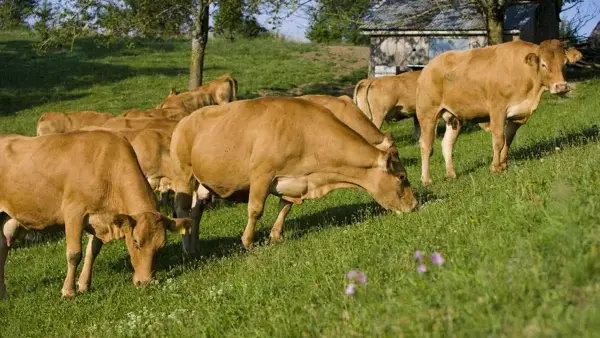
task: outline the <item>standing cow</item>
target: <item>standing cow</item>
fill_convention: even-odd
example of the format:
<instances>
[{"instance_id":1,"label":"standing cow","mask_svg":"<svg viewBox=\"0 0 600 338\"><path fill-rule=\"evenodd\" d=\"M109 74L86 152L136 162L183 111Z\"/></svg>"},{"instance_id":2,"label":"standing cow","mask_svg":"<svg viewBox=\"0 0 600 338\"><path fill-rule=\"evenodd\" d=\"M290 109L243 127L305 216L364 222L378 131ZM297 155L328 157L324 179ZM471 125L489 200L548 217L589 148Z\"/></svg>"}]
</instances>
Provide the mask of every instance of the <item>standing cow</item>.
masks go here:
<instances>
[{"instance_id":1,"label":"standing cow","mask_svg":"<svg viewBox=\"0 0 600 338\"><path fill-rule=\"evenodd\" d=\"M58 225L64 225L66 240L67 273L62 289L62 297L73 297L75 293L75 274L82 257L81 242L84 229L90 233L84 264L79 280L79 292L87 291L91 284L92 266L103 244L109 241L124 238L134 271L133 284L148 284L153 276L153 262L157 251L166 244L166 230L181 231L190 227L190 220L177 219L172 220L158 213L153 192L143 175L131 145L122 137L106 131L92 131L49 135L34 138L17 135L0 136L0 230L0 298L6 297L4 278L4 268L9 248L19 228L41 230Z\"/></svg>"},{"instance_id":2,"label":"standing cow","mask_svg":"<svg viewBox=\"0 0 600 338\"><path fill-rule=\"evenodd\" d=\"M522 41L514 41L492 46L464 51L448 51L437 56L427 65L420 75L417 93L417 116L421 125L421 136L422 180L423 184L430 184L429 161L437 123L442 114L448 125L442 144L443 154L446 165L446 177L456 178L452 162L453 147L464 120L488 121L493 140L493 158L491 168L491 172L500 172L507 168L508 150L519 127L526 122L538 106L542 93L548 90L555 95L570 91L563 74L564 64L577 62L582 56L580 52L574 49L565 49L562 42L555 40L547 40L538 45Z\"/></svg>"},{"instance_id":3,"label":"standing cow","mask_svg":"<svg viewBox=\"0 0 600 338\"><path fill-rule=\"evenodd\" d=\"M417 203L409 184L406 173L394 147L382 152L373 146L320 105L302 99L266 97L252 100L238 101L226 105L206 107L197 111L180 121L173 134L170 153L193 188L197 188L198 200L206 200L213 194L225 199L231 199L248 202L248 222L242 238L243 247L249 248L253 242L255 224L262 215L264 203L269 193L279 197L279 214L270 234L271 241L281 241L284 220L293 203L301 204L303 200L318 198L337 188L357 188L365 190L383 207L398 212L408 212L414 209ZM196 202L192 211L193 224L191 241L183 240L189 251L196 250L198 245L198 226L202 211L202 203ZM178 216L191 209L191 198L176 194L176 200L179 205Z\"/></svg>"}]
</instances>

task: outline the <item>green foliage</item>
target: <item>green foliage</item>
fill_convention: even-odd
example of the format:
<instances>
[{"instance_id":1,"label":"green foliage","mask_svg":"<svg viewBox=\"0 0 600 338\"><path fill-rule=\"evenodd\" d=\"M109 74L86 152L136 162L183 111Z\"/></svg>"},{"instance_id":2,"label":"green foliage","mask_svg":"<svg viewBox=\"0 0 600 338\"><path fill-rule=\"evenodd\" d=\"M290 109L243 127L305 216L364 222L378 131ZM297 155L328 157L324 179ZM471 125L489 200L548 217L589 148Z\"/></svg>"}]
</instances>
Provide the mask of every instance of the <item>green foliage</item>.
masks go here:
<instances>
[{"instance_id":1,"label":"green foliage","mask_svg":"<svg viewBox=\"0 0 600 338\"><path fill-rule=\"evenodd\" d=\"M37 3L37 0L2 0L0 3L0 30L3 30L15 28L25 25L25 19L32 14Z\"/></svg>"},{"instance_id":2,"label":"green foliage","mask_svg":"<svg viewBox=\"0 0 600 338\"><path fill-rule=\"evenodd\" d=\"M213 31L216 36L222 37L233 41L236 37L253 38L265 35L268 30L259 24L255 16L258 12L258 5L257 1L232 0L220 0L218 3L218 8L214 16L214 20Z\"/></svg>"},{"instance_id":3,"label":"green foliage","mask_svg":"<svg viewBox=\"0 0 600 338\"><path fill-rule=\"evenodd\" d=\"M359 28L362 18L371 5L371 0L319 0L317 6L310 8L308 11L310 15L310 26L307 32L307 38L313 42L324 43L342 42L360 45L364 45L368 44L368 37L360 34Z\"/></svg>"}]
</instances>

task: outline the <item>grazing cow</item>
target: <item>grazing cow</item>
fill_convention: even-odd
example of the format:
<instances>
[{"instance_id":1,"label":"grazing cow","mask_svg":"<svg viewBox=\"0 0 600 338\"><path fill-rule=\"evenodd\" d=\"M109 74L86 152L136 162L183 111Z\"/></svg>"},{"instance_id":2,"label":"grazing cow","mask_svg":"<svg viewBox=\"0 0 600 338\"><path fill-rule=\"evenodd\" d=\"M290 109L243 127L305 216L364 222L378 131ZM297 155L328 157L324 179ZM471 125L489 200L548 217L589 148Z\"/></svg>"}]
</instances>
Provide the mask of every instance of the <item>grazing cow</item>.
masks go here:
<instances>
[{"instance_id":1,"label":"grazing cow","mask_svg":"<svg viewBox=\"0 0 600 338\"><path fill-rule=\"evenodd\" d=\"M209 105L215 105L224 104L236 100L238 86L237 81L231 74L227 73L214 80L206 84L185 92L177 93L173 87L167 98L155 107L165 109L182 109L190 113L202 107Z\"/></svg>"},{"instance_id":2,"label":"grazing cow","mask_svg":"<svg viewBox=\"0 0 600 338\"><path fill-rule=\"evenodd\" d=\"M570 90L563 73L565 63L573 63L581 59L581 53L574 49L565 49L562 42L558 40L547 40L538 45L522 41L514 41L492 46L464 51L449 51L436 56L422 71L417 92L417 116L421 125L421 134L422 180L423 184L430 184L429 161L437 122L442 114L448 125L442 144L443 154L446 165L446 177L456 178L452 163L452 155L453 147L462 125L462 120L488 121L493 140L493 158L491 168L491 172L500 172L507 168L508 150L519 127L527 121L537 107L543 92L547 90L554 94L561 94Z\"/></svg>"},{"instance_id":3,"label":"grazing cow","mask_svg":"<svg viewBox=\"0 0 600 338\"><path fill-rule=\"evenodd\" d=\"M164 205L171 185L171 177L173 177L171 161L169 154L170 148L171 136L164 131L152 129L113 129L102 127L85 127L80 130L85 131L102 130L116 133L126 138L132 146L134 150L142 171L150 184L153 190L159 192L161 196L161 204Z\"/></svg>"},{"instance_id":4,"label":"grazing cow","mask_svg":"<svg viewBox=\"0 0 600 338\"><path fill-rule=\"evenodd\" d=\"M32 138L18 135L0 135L0 229L0 295L6 296L4 281L4 267L8 251L17 230L21 227L26 229L41 230L54 226L64 225L66 236L67 273L62 289L63 297L73 297L75 293L75 273L81 259L81 240L84 229L90 233L83 270L79 278L79 292L87 291L91 284L92 265L103 244L109 241L124 238L135 270L133 280L135 285L148 284L153 276L153 262L155 253L166 244L166 229L180 231L189 228L190 220L177 219L173 221L157 212L155 196L143 175L131 145L122 137L103 131L92 131L50 135Z\"/></svg>"},{"instance_id":5,"label":"grazing cow","mask_svg":"<svg viewBox=\"0 0 600 338\"><path fill-rule=\"evenodd\" d=\"M381 206L399 213L412 211L417 204L395 146L383 152L370 144L364 138L340 121L327 108L309 101L295 98L265 97L251 100L237 101L226 105L205 107L181 120L174 132L171 144L171 156L189 182L190 189L197 189L197 200L192 210L193 224L190 241L183 239L188 251L195 250L199 244L198 237L198 225L202 212L202 202L214 194L221 198L248 202L248 222L242 238L243 247L249 248L253 242L255 224L262 215L265 199L270 194L280 197L279 214L270 234L272 242L281 241L283 222L293 203L300 204L303 200L319 198L337 188L357 188L366 190ZM176 200L179 216L185 216L190 210L192 198L176 191Z\"/></svg>"},{"instance_id":6,"label":"grazing cow","mask_svg":"<svg viewBox=\"0 0 600 338\"><path fill-rule=\"evenodd\" d=\"M379 129L383 123L384 119L395 119L399 120L412 117L413 119L415 134L415 139L418 140L420 131L419 123L416 117L416 97L417 81L421 71L412 71L393 76L388 76L372 79L364 79L358 82L355 87L354 96L354 102Z\"/></svg>"},{"instance_id":7,"label":"grazing cow","mask_svg":"<svg viewBox=\"0 0 600 338\"><path fill-rule=\"evenodd\" d=\"M179 108L158 109L148 109L144 110L136 109L132 109L124 111L120 116L130 118L162 118L178 120L179 121L190 113L186 110Z\"/></svg>"},{"instance_id":8,"label":"grazing cow","mask_svg":"<svg viewBox=\"0 0 600 338\"><path fill-rule=\"evenodd\" d=\"M355 131L364 138L371 144L381 150L386 150L394 145L394 140L390 134L384 134L372 123L365 116L356 106L347 95L347 99L325 95L304 95L297 98L308 100L321 105L329 110L341 121Z\"/></svg>"},{"instance_id":9,"label":"grazing cow","mask_svg":"<svg viewBox=\"0 0 600 338\"><path fill-rule=\"evenodd\" d=\"M171 135L178 121L173 119L155 118L142 118L144 117L136 118L120 117L116 117L106 122L106 123L100 126L105 128L112 129L157 129L165 132L170 135Z\"/></svg>"},{"instance_id":10,"label":"grazing cow","mask_svg":"<svg viewBox=\"0 0 600 338\"><path fill-rule=\"evenodd\" d=\"M38 121L36 134L39 136L50 134L65 133L78 130L83 127L88 126L98 126L103 124L114 117L112 114L93 111L80 111L78 112L63 113L59 112L47 112L42 114Z\"/></svg>"}]
</instances>

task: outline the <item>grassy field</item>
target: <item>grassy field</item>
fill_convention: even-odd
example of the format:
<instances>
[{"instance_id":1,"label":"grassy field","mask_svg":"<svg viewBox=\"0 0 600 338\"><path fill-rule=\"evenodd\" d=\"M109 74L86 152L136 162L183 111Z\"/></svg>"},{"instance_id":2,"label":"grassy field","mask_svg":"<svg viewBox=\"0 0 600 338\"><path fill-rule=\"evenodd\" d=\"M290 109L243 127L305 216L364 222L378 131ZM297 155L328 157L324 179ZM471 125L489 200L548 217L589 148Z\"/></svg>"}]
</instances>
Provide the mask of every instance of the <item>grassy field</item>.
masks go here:
<instances>
[{"instance_id":1,"label":"grassy field","mask_svg":"<svg viewBox=\"0 0 600 338\"><path fill-rule=\"evenodd\" d=\"M182 256L180 239L173 235L159 258L158 283L138 290L131 283L132 273L123 241L107 244L96 262L93 291L66 302L59 297L66 268L64 239L16 248L10 251L7 266L8 300L0 303L0 337L77 337L200 337L253 337L472 336L479 337L598 336L600 332L600 148L600 78L585 75L566 98L545 96L532 120L520 130L513 146L508 172L494 176L488 170L491 159L491 136L475 127L465 129L457 143L455 157L456 181L445 180L439 139L432 160L433 187L423 188L419 182L418 148L411 139L412 122L400 122L383 126L394 135L421 204L419 211L399 216L383 212L364 191L342 190L292 209L285 230L286 240L278 245L267 244L268 232L276 217L277 200L269 198L258 236L262 244L246 253L239 249L240 237L246 223L246 205L220 205L205 212L201 228L202 254L190 259ZM186 84L187 41L148 45L131 50L115 48L109 51L82 44L73 55L32 56L30 39L23 33L0 34L0 132L34 134L35 122L41 112L92 109L117 113L122 109L151 107L167 94L170 84L182 88ZM363 61L326 47L271 41L229 43L215 40L209 42L207 57L208 80L228 70L238 77L241 95L249 98L264 93L345 92L366 72ZM356 268L367 274L368 284L358 286L354 296L345 295L347 271ZM422 250L429 271L419 275L413 253ZM439 251L446 261L440 267L430 263L430 253Z\"/></svg>"}]
</instances>

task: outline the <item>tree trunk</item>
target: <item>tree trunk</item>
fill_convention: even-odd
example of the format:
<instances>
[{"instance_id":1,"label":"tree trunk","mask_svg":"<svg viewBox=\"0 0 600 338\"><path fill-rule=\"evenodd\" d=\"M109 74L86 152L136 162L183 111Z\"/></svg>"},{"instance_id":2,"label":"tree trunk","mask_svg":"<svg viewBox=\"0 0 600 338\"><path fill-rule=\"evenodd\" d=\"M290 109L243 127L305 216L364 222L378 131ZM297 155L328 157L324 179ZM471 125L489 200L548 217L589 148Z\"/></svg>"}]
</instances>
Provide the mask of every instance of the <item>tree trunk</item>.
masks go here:
<instances>
[{"instance_id":1,"label":"tree trunk","mask_svg":"<svg viewBox=\"0 0 600 338\"><path fill-rule=\"evenodd\" d=\"M207 44L208 38L209 8L210 0L199 0L198 7L194 15L194 26L191 35L192 44L190 68L189 89L192 89L201 85L202 83L205 49Z\"/></svg>"},{"instance_id":2,"label":"tree trunk","mask_svg":"<svg viewBox=\"0 0 600 338\"><path fill-rule=\"evenodd\" d=\"M491 1L493 2L489 6L486 17L487 17L488 35L488 45L494 45L503 43L504 31L504 19L506 7L506 1L504 0Z\"/></svg>"}]
</instances>

